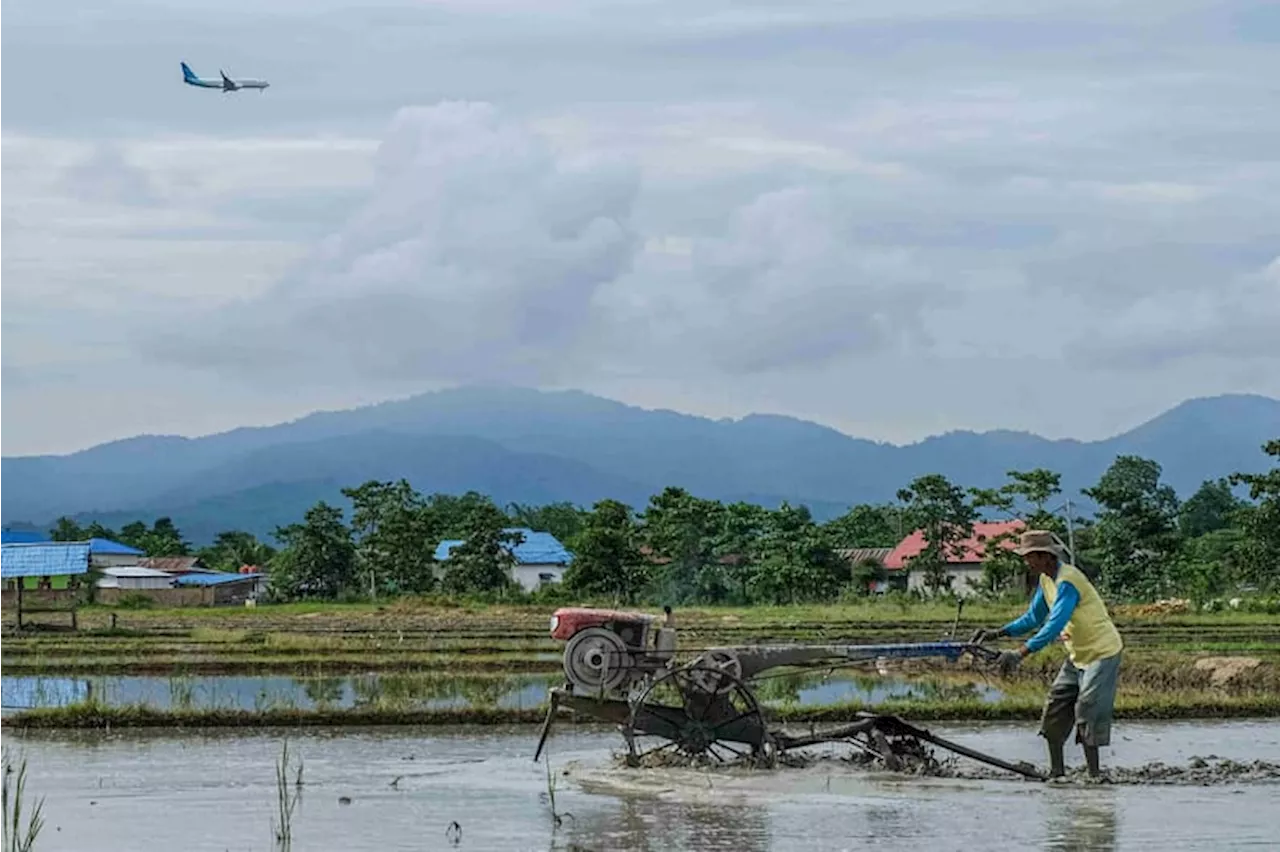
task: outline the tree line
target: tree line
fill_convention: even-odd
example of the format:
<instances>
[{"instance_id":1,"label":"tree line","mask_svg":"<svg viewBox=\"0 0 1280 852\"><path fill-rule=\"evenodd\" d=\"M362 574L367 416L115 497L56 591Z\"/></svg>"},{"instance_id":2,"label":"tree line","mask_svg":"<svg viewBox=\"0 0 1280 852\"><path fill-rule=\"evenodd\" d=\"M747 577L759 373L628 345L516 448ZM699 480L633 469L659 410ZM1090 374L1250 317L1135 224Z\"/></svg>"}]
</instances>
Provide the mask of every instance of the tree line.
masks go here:
<instances>
[{"instance_id":1,"label":"tree line","mask_svg":"<svg viewBox=\"0 0 1280 852\"><path fill-rule=\"evenodd\" d=\"M268 572L272 594L281 600L378 598L431 594L516 600L524 595L511 579L512 549L521 539L513 527L548 532L564 543L574 557L562 583L536 592L534 597L681 604L784 604L866 594L887 574L875 559L851 564L841 551L856 548L889 548L913 531L922 530L926 546L909 567L922 573L926 594L945 594L951 589L947 565L981 520L1017 519L1075 541L1075 560L1113 599L1148 600L1177 595L1201 600L1250 588L1265 592L1280 588L1280 466L1264 474L1236 474L1205 483L1184 502L1161 479L1161 466L1148 458L1119 456L1094 486L1081 490L1097 507L1093 517L1071 517L1057 504L1062 495L1060 474L1049 470L1009 471L1007 482L997 489L964 488L935 473L914 479L889 503L855 506L842 516L819 524L806 507L783 504L776 508L701 498L675 486L664 489L639 510L607 498L587 508L565 503L499 506L481 493L420 495L407 481L372 481L341 491L352 503L349 520L342 508L321 500L297 522L276 529L274 546L242 531L222 532L210 547L194 550L169 518L129 524L117 532L93 523L85 528L64 517L51 530L54 540L113 539L155 555L199 555L207 566L225 570L256 564ZM994 597L1024 591L1024 573L1019 558L990 540L986 548L980 592ZM460 540L445 562L437 563L434 553L442 540ZM1280 463L1280 441L1269 441L1262 450Z\"/></svg>"}]
</instances>

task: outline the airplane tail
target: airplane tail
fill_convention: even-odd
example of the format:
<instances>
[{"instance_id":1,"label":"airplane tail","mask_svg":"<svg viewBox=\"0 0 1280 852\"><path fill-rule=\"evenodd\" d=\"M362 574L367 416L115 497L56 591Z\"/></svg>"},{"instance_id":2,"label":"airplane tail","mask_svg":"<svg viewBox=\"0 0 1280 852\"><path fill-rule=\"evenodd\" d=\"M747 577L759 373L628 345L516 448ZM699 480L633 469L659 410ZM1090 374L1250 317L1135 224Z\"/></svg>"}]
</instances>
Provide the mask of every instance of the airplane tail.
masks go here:
<instances>
[{"instance_id":1,"label":"airplane tail","mask_svg":"<svg viewBox=\"0 0 1280 852\"><path fill-rule=\"evenodd\" d=\"M181 62L181 67L183 72L184 80L188 82L194 82L198 80L198 78L192 71L186 62Z\"/></svg>"}]
</instances>

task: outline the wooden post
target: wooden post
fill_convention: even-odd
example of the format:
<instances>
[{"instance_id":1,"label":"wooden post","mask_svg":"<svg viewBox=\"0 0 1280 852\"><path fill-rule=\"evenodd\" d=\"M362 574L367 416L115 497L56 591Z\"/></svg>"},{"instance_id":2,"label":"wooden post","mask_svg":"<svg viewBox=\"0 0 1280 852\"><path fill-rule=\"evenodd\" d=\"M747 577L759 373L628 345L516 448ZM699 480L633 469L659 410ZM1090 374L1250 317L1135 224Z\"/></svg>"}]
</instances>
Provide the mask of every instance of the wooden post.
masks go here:
<instances>
[{"instance_id":1,"label":"wooden post","mask_svg":"<svg viewBox=\"0 0 1280 852\"><path fill-rule=\"evenodd\" d=\"M23 591L25 584L25 577L17 577L17 628L20 632L23 627L22 617L23 597Z\"/></svg>"}]
</instances>

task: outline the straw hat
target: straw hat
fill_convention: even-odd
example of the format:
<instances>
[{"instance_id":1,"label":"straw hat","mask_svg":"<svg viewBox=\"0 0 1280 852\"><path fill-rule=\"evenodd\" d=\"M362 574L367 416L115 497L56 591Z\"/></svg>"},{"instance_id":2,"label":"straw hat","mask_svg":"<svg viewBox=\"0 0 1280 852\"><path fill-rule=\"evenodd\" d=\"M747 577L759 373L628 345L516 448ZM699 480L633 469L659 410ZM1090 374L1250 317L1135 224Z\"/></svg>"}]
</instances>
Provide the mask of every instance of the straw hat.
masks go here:
<instances>
[{"instance_id":1,"label":"straw hat","mask_svg":"<svg viewBox=\"0 0 1280 852\"><path fill-rule=\"evenodd\" d=\"M1018 555L1024 555L1034 552L1049 552L1061 560L1065 555L1065 549L1053 532L1044 530L1027 530L1021 534L1018 546L1013 551Z\"/></svg>"}]
</instances>

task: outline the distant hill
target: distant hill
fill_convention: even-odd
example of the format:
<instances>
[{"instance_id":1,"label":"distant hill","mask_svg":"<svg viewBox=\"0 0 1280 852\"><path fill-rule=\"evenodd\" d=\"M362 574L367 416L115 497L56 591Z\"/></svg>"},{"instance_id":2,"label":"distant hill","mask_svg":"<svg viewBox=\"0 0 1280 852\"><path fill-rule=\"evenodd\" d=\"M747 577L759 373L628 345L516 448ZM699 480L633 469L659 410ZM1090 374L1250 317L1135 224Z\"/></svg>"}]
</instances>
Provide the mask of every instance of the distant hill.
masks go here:
<instances>
[{"instance_id":1,"label":"distant hill","mask_svg":"<svg viewBox=\"0 0 1280 852\"><path fill-rule=\"evenodd\" d=\"M319 498L340 502L339 488L372 479L408 478L423 493L479 490L500 502L540 503L565 499L584 506L608 496L639 506L666 485L680 485L701 496L775 505L784 500L808 505L819 518L831 517L853 503L888 501L915 476L938 472L965 486L996 486L1008 470L1044 467L1060 472L1069 495L1095 482L1117 455L1132 453L1156 459L1164 468L1166 481L1187 497L1204 479L1267 468L1261 444L1280 435L1280 399L1239 395L1190 400L1123 434L1101 441L1050 440L1020 432L952 432L903 446L858 439L813 423L776 415L753 415L737 420L717 420L661 410L645 410L579 392L543 392L521 389L461 388L344 411L323 412L271 427L244 428L208 437L139 436L64 455L3 458L3 522L45 525L63 513L112 525L169 514L194 541L205 542L221 529L240 528L263 534L294 520Z\"/></svg>"}]
</instances>

